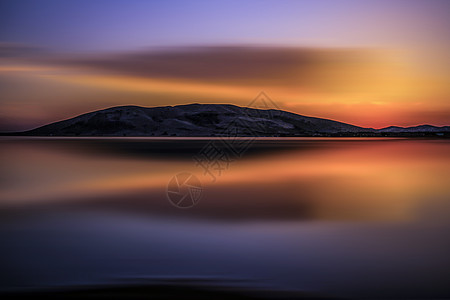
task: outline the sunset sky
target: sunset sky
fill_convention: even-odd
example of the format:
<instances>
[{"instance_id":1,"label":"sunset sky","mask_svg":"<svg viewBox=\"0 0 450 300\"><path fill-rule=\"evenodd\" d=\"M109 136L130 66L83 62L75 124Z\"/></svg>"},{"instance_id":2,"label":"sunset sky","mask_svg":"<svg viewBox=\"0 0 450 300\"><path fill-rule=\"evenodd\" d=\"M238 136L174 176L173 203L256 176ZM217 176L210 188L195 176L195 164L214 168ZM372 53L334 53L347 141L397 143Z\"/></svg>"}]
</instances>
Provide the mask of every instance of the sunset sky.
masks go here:
<instances>
[{"instance_id":1,"label":"sunset sky","mask_svg":"<svg viewBox=\"0 0 450 300\"><path fill-rule=\"evenodd\" d=\"M387 0L235 1L146 1L114 0L79 1L57 0L0 0L0 131L25 130L90 111L117 105L159 106L192 103L228 103L245 106L262 90L282 109L303 115L327 118L361 126L377 128L393 125L408 126L423 124L450 125L450 0Z\"/></svg>"}]
</instances>

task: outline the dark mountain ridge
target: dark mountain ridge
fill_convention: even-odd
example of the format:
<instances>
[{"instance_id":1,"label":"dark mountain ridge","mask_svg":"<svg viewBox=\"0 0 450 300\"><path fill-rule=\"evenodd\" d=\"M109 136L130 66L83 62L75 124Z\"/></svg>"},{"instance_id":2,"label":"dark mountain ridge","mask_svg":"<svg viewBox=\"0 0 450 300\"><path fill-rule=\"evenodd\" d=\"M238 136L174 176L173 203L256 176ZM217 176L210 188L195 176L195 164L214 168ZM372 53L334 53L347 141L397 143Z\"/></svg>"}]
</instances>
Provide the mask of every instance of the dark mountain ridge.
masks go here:
<instances>
[{"instance_id":1,"label":"dark mountain ridge","mask_svg":"<svg viewBox=\"0 0 450 300\"><path fill-rule=\"evenodd\" d=\"M370 128L366 128L326 119L304 116L285 111L272 109L267 110L243 107L226 104L189 104L184 105L157 107L123 106L113 107L87 113L65 120L45 125L29 131L9 134L11 135L50 136L184 136L189 137L244 136L369 136L418 133L445 133L450 132L450 126L439 127L426 125L405 128L392 126L377 130Z\"/></svg>"}]
</instances>

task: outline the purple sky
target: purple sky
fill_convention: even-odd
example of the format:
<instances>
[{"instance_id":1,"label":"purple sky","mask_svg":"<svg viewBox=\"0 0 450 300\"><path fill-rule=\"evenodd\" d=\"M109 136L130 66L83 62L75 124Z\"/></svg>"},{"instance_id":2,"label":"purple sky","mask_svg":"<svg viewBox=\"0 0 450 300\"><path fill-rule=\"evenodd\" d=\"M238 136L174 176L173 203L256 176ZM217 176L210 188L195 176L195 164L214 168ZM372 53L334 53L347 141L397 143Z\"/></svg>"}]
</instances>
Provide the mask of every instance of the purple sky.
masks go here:
<instances>
[{"instance_id":1,"label":"purple sky","mask_svg":"<svg viewBox=\"0 0 450 300\"><path fill-rule=\"evenodd\" d=\"M368 46L407 45L431 42L439 42L439 35L449 34L450 22L448 16L450 8L450 1L392 0L369 1L365 0L349 1L342 0L280 1L178 1L80 0L76 1L60 0L1 0L0 5L0 41L30 44L61 51L75 52L80 51L109 51L134 49L142 47L210 44L267 44L311 46Z\"/></svg>"}]
</instances>

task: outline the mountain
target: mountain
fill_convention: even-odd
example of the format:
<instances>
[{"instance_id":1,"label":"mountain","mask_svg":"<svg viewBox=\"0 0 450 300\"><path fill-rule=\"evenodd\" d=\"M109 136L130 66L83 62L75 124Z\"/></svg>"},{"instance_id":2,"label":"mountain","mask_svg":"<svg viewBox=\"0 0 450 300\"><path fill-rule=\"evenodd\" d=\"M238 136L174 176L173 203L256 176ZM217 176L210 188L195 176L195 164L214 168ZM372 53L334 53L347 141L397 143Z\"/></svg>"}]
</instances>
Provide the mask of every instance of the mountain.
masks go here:
<instances>
[{"instance_id":1,"label":"mountain","mask_svg":"<svg viewBox=\"0 0 450 300\"><path fill-rule=\"evenodd\" d=\"M377 132L388 133L420 133L418 132L425 133L429 133L450 132L450 126L444 126L440 127L429 125L418 125L420 126L407 127L391 126L381 129L377 130Z\"/></svg>"},{"instance_id":2,"label":"mountain","mask_svg":"<svg viewBox=\"0 0 450 300\"><path fill-rule=\"evenodd\" d=\"M159 107L119 106L83 114L79 116L50 124L28 131L15 134L39 136L185 136L189 137L196 136L210 137L215 136L350 136L376 136L381 134L388 135L392 133L433 132L450 131L448 127L437 127L426 125L408 128L390 127L378 130L360 127L344 123L326 119L304 116L280 110L264 110L224 104L191 104L185 105Z\"/></svg>"},{"instance_id":3,"label":"mountain","mask_svg":"<svg viewBox=\"0 0 450 300\"><path fill-rule=\"evenodd\" d=\"M146 108L137 106L126 106L114 107L88 113L66 120L50 124L25 132L28 135L83 136L213 136L235 135L240 136L308 135L319 133L358 132L371 130L335 121L303 116L279 110L262 110L222 104L190 104L186 105Z\"/></svg>"}]
</instances>

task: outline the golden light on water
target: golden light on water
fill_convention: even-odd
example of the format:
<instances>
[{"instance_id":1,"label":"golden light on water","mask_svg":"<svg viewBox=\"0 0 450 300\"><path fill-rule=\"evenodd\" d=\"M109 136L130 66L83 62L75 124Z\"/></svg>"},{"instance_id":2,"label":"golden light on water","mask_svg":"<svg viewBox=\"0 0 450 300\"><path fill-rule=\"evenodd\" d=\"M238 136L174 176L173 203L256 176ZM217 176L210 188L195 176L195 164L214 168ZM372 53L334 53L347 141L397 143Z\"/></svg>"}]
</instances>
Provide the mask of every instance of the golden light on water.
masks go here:
<instances>
[{"instance_id":1,"label":"golden light on water","mask_svg":"<svg viewBox=\"0 0 450 300\"><path fill-rule=\"evenodd\" d=\"M162 195L169 179L181 170L192 172L198 176L209 191L209 196L203 200L208 207L219 210L226 204L217 199L222 188L227 188L229 195L234 190L243 192L247 189L251 198L238 197L239 201L246 201L245 208L270 199L270 205L282 209L286 206L296 207L300 210L306 206L311 207L308 212L313 219L348 220L406 220L420 216L421 206L434 197L441 197L447 193L447 170L444 166L450 163L444 142L431 143L403 140L365 140L347 139L337 143L332 140L293 139L281 143L291 143L291 149L284 152L244 158L219 174L215 181L190 159L173 161L116 156L99 157L96 153L82 155L70 150L70 144L60 147L43 147L37 139L26 148L17 148L13 143L6 149L2 163L10 172L11 184L2 191L3 205L23 205L27 203L73 201L77 199L102 196L107 198L132 192L138 193L151 192ZM296 145L314 145L319 147L309 150L296 149ZM231 197L226 205L234 204L239 211L240 204ZM152 205L159 206L163 204L160 199ZM260 140L256 142L263 144L271 141ZM278 197L281 203L273 202Z\"/></svg>"}]
</instances>

